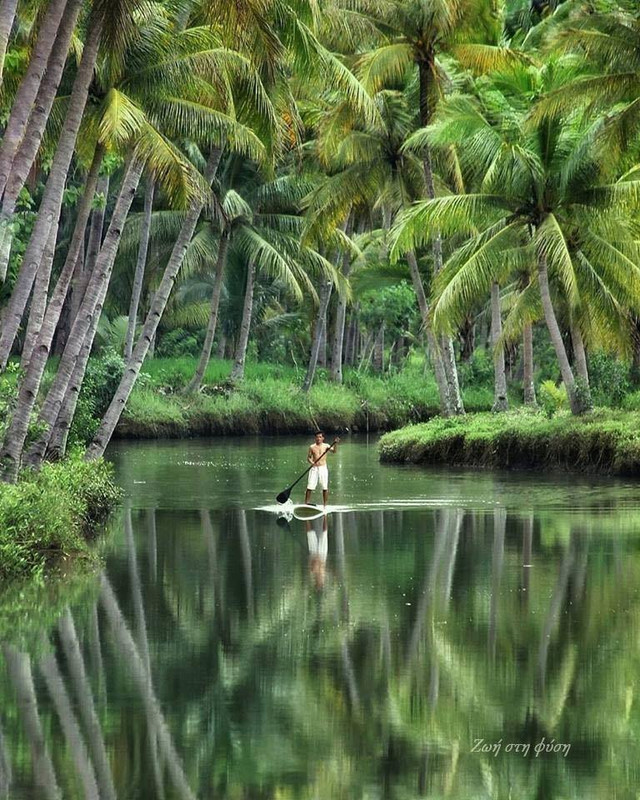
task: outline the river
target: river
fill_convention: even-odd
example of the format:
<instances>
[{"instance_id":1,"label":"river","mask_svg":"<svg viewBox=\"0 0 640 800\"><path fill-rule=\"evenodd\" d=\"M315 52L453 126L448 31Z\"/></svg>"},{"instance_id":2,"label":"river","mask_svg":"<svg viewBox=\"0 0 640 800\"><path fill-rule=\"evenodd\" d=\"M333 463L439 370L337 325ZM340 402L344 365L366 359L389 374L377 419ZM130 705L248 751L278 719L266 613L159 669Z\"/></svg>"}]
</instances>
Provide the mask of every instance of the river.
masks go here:
<instances>
[{"instance_id":1,"label":"river","mask_svg":"<svg viewBox=\"0 0 640 800\"><path fill-rule=\"evenodd\" d=\"M16 615L3 621L0 667L0 796L20 800L51 798L278 800L453 798L636 798L640 772L640 485L629 482L571 476L439 470L378 464L375 438L348 438L330 461L333 512L310 523L273 514L274 496L304 469L308 438L286 437L114 443L108 453L126 497L100 544L102 567L88 571L76 563L63 581L46 581L12 601ZM293 495L300 502L305 490L300 483Z\"/></svg>"}]
</instances>

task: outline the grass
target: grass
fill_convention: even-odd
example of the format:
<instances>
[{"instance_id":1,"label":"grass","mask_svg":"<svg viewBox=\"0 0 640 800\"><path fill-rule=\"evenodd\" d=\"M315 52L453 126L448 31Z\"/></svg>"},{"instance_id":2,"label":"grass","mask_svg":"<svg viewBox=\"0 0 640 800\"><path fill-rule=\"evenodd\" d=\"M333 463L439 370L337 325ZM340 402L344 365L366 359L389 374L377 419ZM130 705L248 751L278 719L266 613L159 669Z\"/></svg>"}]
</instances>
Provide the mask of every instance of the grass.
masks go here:
<instances>
[{"instance_id":1,"label":"grass","mask_svg":"<svg viewBox=\"0 0 640 800\"><path fill-rule=\"evenodd\" d=\"M99 524L103 522L120 497L120 491L113 482L111 466L102 461L87 463L76 453L61 463L44 465L40 472L24 471L15 485L0 484L0 578L5 579L22 574L31 575L41 573L44 567L65 555L90 555L88 540Z\"/></svg>"},{"instance_id":2,"label":"grass","mask_svg":"<svg viewBox=\"0 0 640 800\"><path fill-rule=\"evenodd\" d=\"M231 363L213 359L206 370L202 393L189 396L182 391L195 371L196 359L183 357L168 359L156 358L145 363L139 384L134 388L116 432L120 438L144 438L255 433L304 433L320 427L332 431L364 431L389 430L408 423L426 420L439 413L438 391L433 376L425 372L422 359L412 360L402 372L378 376L347 369L342 386L329 382L325 371L321 370L310 392L306 395L300 389L304 376L302 370L271 364L248 364L244 381L235 386L229 382ZM470 409L486 409L492 405L491 389L473 388L463 394Z\"/></svg>"},{"instance_id":3,"label":"grass","mask_svg":"<svg viewBox=\"0 0 640 800\"><path fill-rule=\"evenodd\" d=\"M497 468L551 468L588 471L633 476L640 474L640 413L603 409L579 418L563 413L547 419L542 413L520 410L503 414L480 413L452 419L437 418L425 424L411 425L384 435L379 444L381 461Z\"/></svg>"}]
</instances>

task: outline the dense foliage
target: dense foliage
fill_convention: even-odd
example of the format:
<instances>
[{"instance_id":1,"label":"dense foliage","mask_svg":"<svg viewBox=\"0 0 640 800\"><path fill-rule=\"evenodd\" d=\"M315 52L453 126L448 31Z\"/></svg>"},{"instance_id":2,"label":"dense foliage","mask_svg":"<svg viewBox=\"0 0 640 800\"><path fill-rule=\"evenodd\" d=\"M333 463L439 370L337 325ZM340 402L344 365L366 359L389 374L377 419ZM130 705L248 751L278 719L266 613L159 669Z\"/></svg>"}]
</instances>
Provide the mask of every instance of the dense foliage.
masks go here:
<instances>
[{"instance_id":1,"label":"dense foliage","mask_svg":"<svg viewBox=\"0 0 640 800\"><path fill-rule=\"evenodd\" d=\"M293 381L308 396L319 368L336 385L372 374L390 377L388 396L406 366L425 358L424 395L412 405L437 408L446 417L464 414L468 394L493 384L493 411L502 412L517 403L553 411L563 394L572 413L583 414L604 403L621 406L640 378L640 249L638 243L638 114L640 21L635 3L567 0L553 3L475 0L177 0L42 0L34 3L0 2L0 124L0 371L20 361L15 400L8 402L0 456L2 478L13 483L21 469L64 454L69 441L86 445L88 460L101 456L120 420L151 406L153 354L181 360L167 383L180 406L199 408L214 393L218 418L239 421L243 406L262 402L243 384L247 363L270 362L295 370ZM220 394L209 382L211 357L230 362L227 389ZM301 403L292 387L271 410L280 414ZM345 427L356 418L336 412L324 419ZM385 426L407 420L396 412L385 415Z\"/></svg>"}]
</instances>

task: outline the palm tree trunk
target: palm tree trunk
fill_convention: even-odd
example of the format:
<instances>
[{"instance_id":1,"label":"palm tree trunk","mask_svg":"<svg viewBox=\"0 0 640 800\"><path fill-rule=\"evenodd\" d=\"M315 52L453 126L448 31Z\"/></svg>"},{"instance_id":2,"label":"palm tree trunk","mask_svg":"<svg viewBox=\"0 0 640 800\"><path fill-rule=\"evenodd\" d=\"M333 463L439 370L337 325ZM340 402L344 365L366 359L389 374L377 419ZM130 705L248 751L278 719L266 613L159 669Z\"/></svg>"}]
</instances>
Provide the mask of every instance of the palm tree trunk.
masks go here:
<instances>
[{"instance_id":1,"label":"palm tree trunk","mask_svg":"<svg viewBox=\"0 0 640 800\"><path fill-rule=\"evenodd\" d=\"M575 370L578 376L588 388L589 384L589 379L587 359L584 343L580 330L576 323L572 322L570 326L570 332L573 350Z\"/></svg>"},{"instance_id":2,"label":"palm tree trunk","mask_svg":"<svg viewBox=\"0 0 640 800\"><path fill-rule=\"evenodd\" d=\"M87 179L83 196L79 204L75 226L66 259L50 301L47 308L35 342L26 362L23 352L23 360L27 366L24 376L20 382L18 393L18 403L0 451L0 464L4 473L6 467L8 480L14 480L19 466L21 452L26 438L30 416L36 400L49 355L55 331L58 324L73 271L83 240L97 182L98 174L105 149L98 145ZM55 237L56 228L52 226L50 236ZM49 271L45 272L48 284Z\"/></svg>"},{"instance_id":3,"label":"palm tree trunk","mask_svg":"<svg viewBox=\"0 0 640 800\"><path fill-rule=\"evenodd\" d=\"M36 441L27 453L26 464L37 469L43 460L49 440L51 431L60 411L70 380L94 317L100 315L106 294L126 218L130 209L143 168L143 163L134 156L128 165L104 241L77 316L73 323L65 350L60 360L57 372L40 412L39 419L45 426L45 432Z\"/></svg>"},{"instance_id":4,"label":"palm tree trunk","mask_svg":"<svg viewBox=\"0 0 640 800\"><path fill-rule=\"evenodd\" d=\"M210 359L217 324L219 305L223 283L230 236L230 231L226 229L221 233L214 275L214 283L210 306L208 323L205 338L197 367L193 376L186 389L186 393L195 393L199 391Z\"/></svg>"},{"instance_id":5,"label":"palm tree trunk","mask_svg":"<svg viewBox=\"0 0 640 800\"><path fill-rule=\"evenodd\" d=\"M5 736L1 726L0 727L0 796L6 800L8 797L13 779L12 768L11 764L5 743Z\"/></svg>"},{"instance_id":6,"label":"palm tree trunk","mask_svg":"<svg viewBox=\"0 0 640 800\"><path fill-rule=\"evenodd\" d=\"M102 420L98 430L86 454L87 459L93 459L102 456L118 421L137 378L152 341L165 308L174 283L197 224L204 203L199 200L193 202L187 214L165 269L160 285L156 291L142 331L116 392ZM221 155L221 150L216 148L212 152L208 161L204 176L210 185L217 170Z\"/></svg>"},{"instance_id":7,"label":"palm tree trunk","mask_svg":"<svg viewBox=\"0 0 640 800\"><path fill-rule=\"evenodd\" d=\"M242 320L237 344L234 364L231 372L230 379L237 382L241 381L244 377L246 356L248 345L253 308L255 280L256 274L256 265L254 260L250 260L248 267L247 280L244 299Z\"/></svg>"},{"instance_id":8,"label":"palm tree trunk","mask_svg":"<svg viewBox=\"0 0 640 800\"><path fill-rule=\"evenodd\" d=\"M142 288L149 244L155 185L153 179L149 179L145 195L144 208L144 218L141 233L129 311L124 353L125 362L131 357L137 319L138 310Z\"/></svg>"},{"instance_id":9,"label":"palm tree trunk","mask_svg":"<svg viewBox=\"0 0 640 800\"><path fill-rule=\"evenodd\" d=\"M439 393L441 412L445 417L450 417L452 413L449 398L449 391L441 351L430 324L428 303L419 269L415 252L411 250L406 253L407 262L409 266L413 284L419 306L422 322L426 335L430 359L434 370L434 374Z\"/></svg>"},{"instance_id":10,"label":"palm tree trunk","mask_svg":"<svg viewBox=\"0 0 640 800\"><path fill-rule=\"evenodd\" d=\"M523 329L523 397L525 405L535 407L537 404L534 382L533 340L533 330L531 322L525 322Z\"/></svg>"},{"instance_id":11,"label":"palm tree trunk","mask_svg":"<svg viewBox=\"0 0 640 800\"><path fill-rule=\"evenodd\" d=\"M2 211L0 217L0 224L9 219L14 211L18 197L25 184L38 152L57 92L67 59L71 39L83 0L68 0L47 65L24 136L13 159L2 199ZM6 260L0 264L0 279L6 272Z\"/></svg>"},{"instance_id":12,"label":"palm tree trunk","mask_svg":"<svg viewBox=\"0 0 640 800\"><path fill-rule=\"evenodd\" d=\"M87 750L54 654L51 652L39 662L39 667L56 710L64 736L73 759L83 790L83 797L87 800L99 800L99 792L93 767ZM46 649L49 645L45 638L43 644Z\"/></svg>"},{"instance_id":13,"label":"palm tree trunk","mask_svg":"<svg viewBox=\"0 0 640 800\"><path fill-rule=\"evenodd\" d=\"M331 281L325 281L320 292L320 301L318 313L315 321L309 362L307 372L302 387L302 391L306 393L310 390L314 379L317 365L321 342L323 325L326 323L326 314L332 290L332 285Z\"/></svg>"},{"instance_id":14,"label":"palm tree trunk","mask_svg":"<svg viewBox=\"0 0 640 800\"><path fill-rule=\"evenodd\" d=\"M579 415L586 410L582 406L576 393L575 381L552 303L548 278L548 269L546 259L542 254L538 256L538 277L542 304L545 320L556 356L573 415Z\"/></svg>"},{"instance_id":15,"label":"palm tree trunk","mask_svg":"<svg viewBox=\"0 0 640 800\"><path fill-rule=\"evenodd\" d=\"M20 717L29 741L35 782L39 788L41 795L49 800L62 800L62 795L58 785L52 761L47 746L37 706L37 700L33 678L30 659L28 655L17 651L13 646L5 644L2 649L10 679L16 693Z\"/></svg>"},{"instance_id":16,"label":"palm tree trunk","mask_svg":"<svg viewBox=\"0 0 640 800\"><path fill-rule=\"evenodd\" d=\"M36 221L10 301L2 317L2 330L0 336L0 364L6 363L42 258L51 227L58 224L65 185L93 74L101 36L102 25L98 22L91 27L83 52L83 56L76 74L64 124L58 143Z\"/></svg>"},{"instance_id":17,"label":"palm tree trunk","mask_svg":"<svg viewBox=\"0 0 640 800\"><path fill-rule=\"evenodd\" d=\"M123 657L131 673L145 707L149 726L155 731L161 750L179 797L185 800L195 800L195 796L189 785L180 759L174 745L170 731L154 692L151 679L143 663L107 578L103 575L101 581L101 603L109 622L119 652Z\"/></svg>"},{"instance_id":18,"label":"palm tree trunk","mask_svg":"<svg viewBox=\"0 0 640 800\"><path fill-rule=\"evenodd\" d=\"M66 6L68 0L50 0L40 27L35 45L30 55L28 68L21 82L13 102L0 147L0 195L4 192L13 161L25 133L35 100L37 96Z\"/></svg>"},{"instance_id":19,"label":"palm tree trunk","mask_svg":"<svg viewBox=\"0 0 640 800\"><path fill-rule=\"evenodd\" d=\"M494 537L492 555L492 576L489 618L488 645L490 658L494 661L496 653L497 634L499 613L500 588L504 565L504 550L507 514L505 508L501 507L494 510L493 518L494 522Z\"/></svg>"},{"instance_id":20,"label":"palm tree trunk","mask_svg":"<svg viewBox=\"0 0 640 800\"><path fill-rule=\"evenodd\" d=\"M343 380L343 373L342 368L343 364L345 332L346 308L346 298L338 296L337 300L332 341L331 357L330 380L336 383L341 384ZM342 273L346 279L350 273L351 259L351 255L345 251L343 256L342 265ZM348 223L346 233L350 236L351 230Z\"/></svg>"},{"instance_id":21,"label":"palm tree trunk","mask_svg":"<svg viewBox=\"0 0 640 800\"><path fill-rule=\"evenodd\" d=\"M38 334L42 327L47 305L51 274L55 250L57 229L52 225L47 244L43 254L43 259L37 273L32 292L31 302L24 342L21 357L20 369L27 370Z\"/></svg>"},{"instance_id":22,"label":"palm tree trunk","mask_svg":"<svg viewBox=\"0 0 640 800\"><path fill-rule=\"evenodd\" d=\"M78 707L84 725L96 770L97 778L100 790L100 796L105 800L116 800L116 793L100 721L96 712L90 684L86 672L72 616L67 608L58 622L58 631L65 658L72 681L72 686L78 702Z\"/></svg>"},{"instance_id":23,"label":"palm tree trunk","mask_svg":"<svg viewBox=\"0 0 640 800\"><path fill-rule=\"evenodd\" d=\"M71 320L75 320L77 313L86 291L88 281L93 271L101 247L108 194L109 190L109 175L99 177L96 193L104 198L104 202L97 208L93 209L91 216L91 220L85 260L83 268L73 289L73 302Z\"/></svg>"},{"instance_id":24,"label":"palm tree trunk","mask_svg":"<svg viewBox=\"0 0 640 800\"><path fill-rule=\"evenodd\" d=\"M381 325L380 325L374 340L373 364L374 370L380 373L384 371L384 357L385 335L385 330L386 326L384 320L383 320Z\"/></svg>"},{"instance_id":25,"label":"palm tree trunk","mask_svg":"<svg viewBox=\"0 0 640 800\"><path fill-rule=\"evenodd\" d=\"M0 3L0 90L2 86L4 62L9 38L15 17L17 5L17 0L3 0Z\"/></svg>"},{"instance_id":26,"label":"palm tree trunk","mask_svg":"<svg viewBox=\"0 0 640 800\"><path fill-rule=\"evenodd\" d=\"M494 402L492 410L496 412L502 412L508 410L508 403L504 349L501 342L502 328L500 301L500 291L498 283L494 281L491 286L491 334L494 363Z\"/></svg>"}]
</instances>

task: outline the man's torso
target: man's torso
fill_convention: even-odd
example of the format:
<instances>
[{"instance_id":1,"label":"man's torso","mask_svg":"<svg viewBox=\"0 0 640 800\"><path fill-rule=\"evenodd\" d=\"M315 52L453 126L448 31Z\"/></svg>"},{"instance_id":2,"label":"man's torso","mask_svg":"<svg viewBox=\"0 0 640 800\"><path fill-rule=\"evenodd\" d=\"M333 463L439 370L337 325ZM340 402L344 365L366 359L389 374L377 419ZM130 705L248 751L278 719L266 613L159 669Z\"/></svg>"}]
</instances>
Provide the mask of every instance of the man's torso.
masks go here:
<instances>
[{"instance_id":1,"label":"man's torso","mask_svg":"<svg viewBox=\"0 0 640 800\"><path fill-rule=\"evenodd\" d=\"M314 444L309 447L315 462L314 466L326 466L327 463L326 458L326 453L330 448L330 444L322 443L318 445Z\"/></svg>"}]
</instances>

